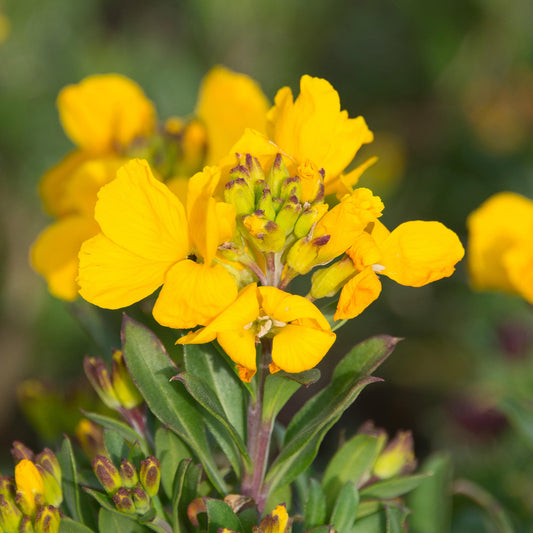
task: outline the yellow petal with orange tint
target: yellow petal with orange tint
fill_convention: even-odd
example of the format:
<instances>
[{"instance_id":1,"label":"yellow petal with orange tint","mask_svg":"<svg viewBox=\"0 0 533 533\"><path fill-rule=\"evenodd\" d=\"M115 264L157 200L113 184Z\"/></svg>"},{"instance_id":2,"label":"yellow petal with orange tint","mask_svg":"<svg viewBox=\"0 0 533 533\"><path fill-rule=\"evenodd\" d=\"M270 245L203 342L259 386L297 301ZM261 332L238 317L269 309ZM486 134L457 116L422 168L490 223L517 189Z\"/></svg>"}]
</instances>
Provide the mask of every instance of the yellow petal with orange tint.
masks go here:
<instances>
[{"instance_id":1,"label":"yellow petal with orange tint","mask_svg":"<svg viewBox=\"0 0 533 533\"><path fill-rule=\"evenodd\" d=\"M367 267L346 283L341 292L336 312L334 316L334 320L347 319L354 318L363 312L371 303L377 299L381 291L381 282L371 267Z\"/></svg>"},{"instance_id":2,"label":"yellow petal with orange tint","mask_svg":"<svg viewBox=\"0 0 533 533\"><path fill-rule=\"evenodd\" d=\"M57 103L61 122L66 133L77 146L92 153L114 152L117 145L125 147L137 137L147 135L153 132L155 124L155 110L151 102L147 99L142 90L135 82L123 76L114 74L88 76L79 83L65 87L58 95Z\"/></svg>"},{"instance_id":3,"label":"yellow petal with orange tint","mask_svg":"<svg viewBox=\"0 0 533 533\"><path fill-rule=\"evenodd\" d=\"M533 248L529 242L521 246L519 245L506 252L503 258L503 262L507 270L509 278L516 292L517 292L530 303L533 303Z\"/></svg>"},{"instance_id":4,"label":"yellow petal with orange tint","mask_svg":"<svg viewBox=\"0 0 533 533\"><path fill-rule=\"evenodd\" d=\"M329 324L327 329L323 329L295 324L288 324L282 327L274 337L272 351L272 360L278 367L287 372L296 373L304 371L313 368L320 362L334 342L336 337L329 329Z\"/></svg>"},{"instance_id":5,"label":"yellow petal with orange tint","mask_svg":"<svg viewBox=\"0 0 533 533\"><path fill-rule=\"evenodd\" d=\"M324 168L326 172L325 183L342 172L352 160L361 145L373 141L373 136L362 117L349 119L346 111L341 111L339 95L327 80L304 75L300 82L300 94L294 102L290 88L284 87L276 94L274 107L269 111L268 117L272 140L283 150L300 162L310 159L320 168Z\"/></svg>"},{"instance_id":6,"label":"yellow petal with orange tint","mask_svg":"<svg viewBox=\"0 0 533 533\"><path fill-rule=\"evenodd\" d=\"M531 237L533 225L533 201L521 195L511 192L500 192L491 197L468 216L467 223L469 232L468 251L468 264L471 282L476 289L497 289L515 292L515 282L510 280L508 270L503 260L505 254L519 243L526 242L531 242Z\"/></svg>"},{"instance_id":7,"label":"yellow petal with orange tint","mask_svg":"<svg viewBox=\"0 0 533 533\"><path fill-rule=\"evenodd\" d=\"M212 266L196 263L190 260L183 260L173 266L167 273L163 287L154 306L153 313L154 317L160 324L177 329L185 329L207 324L233 302L237 298L238 288L233 278L222 265L216 265Z\"/></svg>"},{"instance_id":8,"label":"yellow petal with orange tint","mask_svg":"<svg viewBox=\"0 0 533 533\"><path fill-rule=\"evenodd\" d=\"M246 75L235 73L223 67L217 66L212 69L203 80L199 95L196 111L197 115L205 125L207 134L208 149L207 164L218 163L220 159L228 153L231 147L239 138L246 128L252 128L261 132L266 133L266 114L268 110L269 104L257 83Z\"/></svg>"},{"instance_id":9,"label":"yellow petal with orange tint","mask_svg":"<svg viewBox=\"0 0 533 533\"><path fill-rule=\"evenodd\" d=\"M89 302L104 308L116 309L128 306L148 296L163 284L166 273L174 262L170 261L156 261L150 258L142 257L118 245L101 233L82 244L79 256L80 260L78 282L80 286L80 295Z\"/></svg>"},{"instance_id":10,"label":"yellow petal with orange tint","mask_svg":"<svg viewBox=\"0 0 533 533\"><path fill-rule=\"evenodd\" d=\"M95 217L105 235L118 245L133 254L156 263L178 262L189 254L190 247L187 221L184 208L178 198L163 184L154 177L146 161L135 159L120 168L115 180L101 188L98 194L98 200L95 210Z\"/></svg>"},{"instance_id":11,"label":"yellow petal with orange tint","mask_svg":"<svg viewBox=\"0 0 533 533\"><path fill-rule=\"evenodd\" d=\"M78 273L78 253L83 242L98 233L99 229L93 218L79 215L74 215L62 219L46 228L39 236L32 247L30 257L33 268L46 278L50 293L63 300L72 301L77 298L79 288L76 280Z\"/></svg>"},{"instance_id":12,"label":"yellow petal with orange tint","mask_svg":"<svg viewBox=\"0 0 533 533\"><path fill-rule=\"evenodd\" d=\"M382 264L385 268L381 273L401 284L416 287L422 286L450 275L454 272L456 263L461 260L464 255L464 250L459 239L455 233L439 222L411 221L402 224L396 228L382 244Z\"/></svg>"}]
</instances>

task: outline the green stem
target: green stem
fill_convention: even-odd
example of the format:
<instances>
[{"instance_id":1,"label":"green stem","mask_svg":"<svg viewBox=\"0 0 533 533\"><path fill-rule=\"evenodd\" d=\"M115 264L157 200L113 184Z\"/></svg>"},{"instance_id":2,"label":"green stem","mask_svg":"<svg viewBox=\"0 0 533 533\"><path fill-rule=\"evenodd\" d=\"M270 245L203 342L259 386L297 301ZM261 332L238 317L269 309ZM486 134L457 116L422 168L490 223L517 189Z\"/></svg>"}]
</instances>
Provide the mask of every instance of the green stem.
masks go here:
<instances>
[{"instance_id":1,"label":"green stem","mask_svg":"<svg viewBox=\"0 0 533 533\"><path fill-rule=\"evenodd\" d=\"M272 341L268 339L263 339L257 376L257 392L255 400L251 402L248 411L248 451L251 462L251 469L244 473L242 484L242 493L254 499L260 513L263 512L267 496L267 490L264 484L264 480L267 468L272 429L272 422L262 420L263 402L265 382L268 371L268 366L271 353Z\"/></svg>"}]
</instances>

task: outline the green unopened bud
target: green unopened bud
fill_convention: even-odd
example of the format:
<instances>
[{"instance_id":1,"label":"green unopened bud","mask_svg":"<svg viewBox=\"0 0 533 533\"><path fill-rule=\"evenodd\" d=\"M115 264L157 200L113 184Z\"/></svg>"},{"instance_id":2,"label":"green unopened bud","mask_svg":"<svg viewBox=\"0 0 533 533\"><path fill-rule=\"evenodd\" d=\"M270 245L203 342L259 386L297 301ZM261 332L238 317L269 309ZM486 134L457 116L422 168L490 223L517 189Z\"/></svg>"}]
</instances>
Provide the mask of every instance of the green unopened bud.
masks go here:
<instances>
[{"instance_id":1,"label":"green unopened bud","mask_svg":"<svg viewBox=\"0 0 533 533\"><path fill-rule=\"evenodd\" d=\"M35 463L41 466L48 472L56 479L58 483L61 483L62 478L62 474L59 462L55 454L49 448L45 448L44 450L35 457Z\"/></svg>"},{"instance_id":2,"label":"green unopened bud","mask_svg":"<svg viewBox=\"0 0 533 533\"><path fill-rule=\"evenodd\" d=\"M157 458L150 456L141 462L140 479L142 486L146 491L150 497L154 497L158 493L161 476L161 470L160 463Z\"/></svg>"},{"instance_id":3,"label":"green unopened bud","mask_svg":"<svg viewBox=\"0 0 533 533\"><path fill-rule=\"evenodd\" d=\"M388 479L397 475L411 472L416 466L416 461L413 450L413 439L410 431L399 431L396 436L381 453L374 464L373 473L381 479Z\"/></svg>"},{"instance_id":4,"label":"green unopened bud","mask_svg":"<svg viewBox=\"0 0 533 533\"><path fill-rule=\"evenodd\" d=\"M273 197L276 198L280 197L281 186L284 181L289 177L289 173L281 155L282 154L277 154L277 155L267 177L267 184L270 190Z\"/></svg>"},{"instance_id":5,"label":"green unopened bud","mask_svg":"<svg viewBox=\"0 0 533 533\"><path fill-rule=\"evenodd\" d=\"M293 231L295 223L300 215L302 208L296 196L290 196L285 202L283 206L279 211L276 217L275 222L284 230L286 235L288 235Z\"/></svg>"},{"instance_id":6,"label":"green unopened bud","mask_svg":"<svg viewBox=\"0 0 533 533\"><path fill-rule=\"evenodd\" d=\"M117 350L113 352L112 367L112 383L115 394L123 408L127 409L132 409L143 402L143 398L134 384L126 366L122 351Z\"/></svg>"},{"instance_id":7,"label":"green unopened bud","mask_svg":"<svg viewBox=\"0 0 533 533\"><path fill-rule=\"evenodd\" d=\"M135 506L129 489L122 487L114 494L112 498L115 505L118 510L130 514L135 514Z\"/></svg>"},{"instance_id":8,"label":"green unopened bud","mask_svg":"<svg viewBox=\"0 0 533 533\"><path fill-rule=\"evenodd\" d=\"M115 410L119 409L121 405L114 391L110 374L106 365L101 359L85 356L83 364L85 373L91 384L103 402L110 408Z\"/></svg>"},{"instance_id":9,"label":"green unopened bud","mask_svg":"<svg viewBox=\"0 0 533 533\"><path fill-rule=\"evenodd\" d=\"M310 295L313 299L334 296L356 272L353 263L348 256L330 266L319 270L313 273L312 277Z\"/></svg>"},{"instance_id":10,"label":"green unopened bud","mask_svg":"<svg viewBox=\"0 0 533 533\"><path fill-rule=\"evenodd\" d=\"M258 209L264 213L265 218L270 220L274 220L276 216L276 211L274 207L272 195L268 187L264 187L261 191L261 195L258 199L257 204Z\"/></svg>"},{"instance_id":11,"label":"green unopened bud","mask_svg":"<svg viewBox=\"0 0 533 533\"><path fill-rule=\"evenodd\" d=\"M136 486L139 481L138 473L136 468L131 462L126 459L122 459L120 467L120 473L123 485L128 488L132 488Z\"/></svg>"},{"instance_id":12,"label":"green unopened bud","mask_svg":"<svg viewBox=\"0 0 533 533\"><path fill-rule=\"evenodd\" d=\"M136 511L140 514L146 513L150 508L150 498L142 487L139 482L136 487L132 491L132 496Z\"/></svg>"},{"instance_id":13,"label":"green unopened bud","mask_svg":"<svg viewBox=\"0 0 533 533\"><path fill-rule=\"evenodd\" d=\"M317 203L306 208L300 215L294 227L294 233L297 238L305 237L310 231L315 223L319 221L325 214L328 210L328 205L324 203Z\"/></svg>"},{"instance_id":14,"label":"green unopened bud","mask_svg":"<svg viewBox=\"0 0 533 533\"><path fill-rule=\"evenodd\" d=\"M254 192L244 178L240 177L227 182L224 191L224 196L225 202L232 204L237 215L242 215L249 214L255 210L255 197Z\"/></svg>"},{"instance_id":15,"label":"green unopened bud","mask_svg":"<svg viewBox=\"0 0 533 533\"><path fill-rule=\"evenodd\" d=\"M122 485L122 480L119 472L107 456L101 455L96 455L92 462L93 471L106 492L111 495L115 493Z\"/></svg>"},{"instance_id":16,"label":"green unopened bud","mask_svg":"<svg viewBox=\"0 0 533 533\"><path fill-rule=\"evenodd\" d=\"M20 533L35 533L31 519L29 516L24 516L21 521L20 524L18 531Z\"/></svg>"},{"instance_id":17,"label":"green unopened bud","mask_svg":"<svg viewBox=\"0 0 533 533\"><path fill-rule=\"evenodd\" d=\"M272 221L267 219L261 211L256 211L254 214L244 217L242 221L244 227L252 238L255 245L263 252L276 252L281 250L285 243L285 231L279 225Z\"/></svg>"},{"instance_id":18,"label":"green unopened bud","mask_svg":"<svg viewBox=\"0 0 533 533\"><path fill-rule=\"evenodd\" d=\"M60 521L60 514L58 509L51 505L41 507L38 511L35 519L34 526L35 533L58 533L59 529Z\"/></svg>"},{"instance_id":19,"label":"green unopened bud","mask_svg":"<svg viewBox=\"0 0 533 533\"><path fill-rule=\"evenodd\" d=\"M12 456L16 464L24 459L31 461L35 460L34 459L34 455L33 451L22 443L18 441L14 441L11 451Z\"/></svg>"},{"instance_id":20,"label":"green unopened bud","mask_svg":"<svg viewBox=\"0 0 533 533\"><path fill-rule=\"evenodd\" d=\"M44 487L44 502L51 505L55 506L59 506L63 500L62 490L61 485L53 475L41 466L42 465L37 464L36 467L41 475L43 481Z\"/></svg>"},{"instance_id":21,"label":"green unopened bud","mask_svg":"<svg viewBox=\"0 0 533 533\"><path fill-rule=\"evenodd\" d=\"M300 178L297 176L287 178L282 184L279 197L285 202L288 198L294 196L299 203L302 195L302 186Z\"/></svg>"},{"instance_id":22,"label":"green unopened bud","mask_svg":"<svg viewBox=\"0 0 533 533\"><path fill-rule=\"evenodd\" d=\"M18 508L13 500L9 498L5 498L3 494L0 494L0 528L7 533L18 533L23 516L22 512Z\"/></svg>"},{"instance_id":23,"label":"green unopened bud","mask_svg":"<svg viewBox=\"0 0 533 533\"><path fill-rule=\"evenodd\" d=\"M0 496L4 496L5 499L14 499L15 495L15 484L14 479L8 476L0 475Z\"/></svg>"},{"instance_id":24,"label":"green unopened bud","mask_svg":"<svg viewBox=\"0 0 533 533\"><path fill-rule=\"evenodd\" d=\"M246 154L245 161L246 167L249 171L250 183L254 185L260 181L265 181L265 176L262 168L259 162L256 158L251 156L251 154Z\"/></svg>"},{"instance_id":25,"label":"green unopened bud","mask_svg":"<svg viewBox=\"0 0 533 533\"><path fill-rule=\"evenodd\" d=\"M330 239L330 235L325 235L308 241L305 237L295 242L290 249L287 258L287 264L296 272L300 274L306 274L315 266L320 262L318 258L321 247L327 245Z\"/></svg>"}]
</instances>

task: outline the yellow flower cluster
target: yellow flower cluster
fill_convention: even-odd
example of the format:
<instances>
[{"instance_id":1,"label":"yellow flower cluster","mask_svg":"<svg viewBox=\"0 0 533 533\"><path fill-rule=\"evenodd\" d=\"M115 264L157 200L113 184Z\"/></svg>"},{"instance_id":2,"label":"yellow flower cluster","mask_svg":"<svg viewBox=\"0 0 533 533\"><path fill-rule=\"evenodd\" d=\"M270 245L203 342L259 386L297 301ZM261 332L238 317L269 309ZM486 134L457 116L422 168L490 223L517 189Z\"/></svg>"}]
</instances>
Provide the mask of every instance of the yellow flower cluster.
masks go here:
<instances>
[{"instance_id":1,"label":"yellow flower cluster","mask_svg":"<svg viewBox=\"0 0 533 533\"><path fill-rule=\"evenodd\" d=\"M501 192L492 196L470 215L467 222L469 233L469 267L471 282L474 288L481 290L500 290L520 295L529 302L533 304L533 201L516 193L510 192Z\"/></svg>"},{"instance_id":2,"label":"yellow flower cluster","mask_svg":"<svg viewBox=\"0 0 533 533\"><path fill-rule=\"evenodd\" d=\"M207 76L206 85L218 76L216 98L210 100L204 84L197 114L206 130L208 161L214 163L190 177L181 195L161 181L161 174L145 158L132 159L119 168L114 179L100 188L92 222L101 230L83 243L79 256L79 292L88 302L114 310L136 303L161 287L152 312L159 324L178 329L202 328L179 339L180 344L218 341L237 365L242 379L248 382L256 372L256 347L260 342L271 349L270 371L300 372L316 366L336 339L329 323L312 301L340 293L335 320L355 317L380 295L379 273L405 285L420 286L450 275L464 252L457 236L438 222L406 222L390 233L379 220L384 205L368 188L353 188L369 160L350 172L344 172L361 146L373 139L363 117L351 118L341 108L338 94L327 81L303 75L296 100L288 87L279 90L273 107L267 111L264 98L252 81L218 69ZM126 145L152 128L145 106L131 105L144 120L125 119L124 128L115 126L112 135L94 128L92 149L109 150ZM220 101L232 76L240 82L240 111L228 111ZM295 277L313 272L307 298L285 292ZM34 249L34 264L51 261L37 243ZM83 146L74 123L63 120L67 132ZM243 113L250 113L249 122L237 124L235 116L243 120ZM227 140L238 132L242 134L231 147ZM253 93L260 100L253 105Z\"/></svg>"}]
</instances>

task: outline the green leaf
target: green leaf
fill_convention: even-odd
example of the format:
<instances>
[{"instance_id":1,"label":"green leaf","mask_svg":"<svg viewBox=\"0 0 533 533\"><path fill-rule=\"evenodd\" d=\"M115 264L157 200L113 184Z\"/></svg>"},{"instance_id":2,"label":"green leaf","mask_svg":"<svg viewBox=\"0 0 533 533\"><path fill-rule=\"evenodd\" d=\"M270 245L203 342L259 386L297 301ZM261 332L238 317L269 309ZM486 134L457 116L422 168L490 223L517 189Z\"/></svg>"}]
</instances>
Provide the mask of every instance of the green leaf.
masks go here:
<instances>
[{"instance_id":1,"label":"green leaf","mask_svg":"<svg viewBox=\"0 0 533 533\"><path fill-rule=\"evenodd\" d=\"M263 405L263 420L271 420L275 418L279 412L296 391L303 385L307 386L318 381L321 372L317 369L311 369L311 370L295 374L291 374L280 371L274 374L269 374L266 379L265 385Z\"/></svg>"},{"instance_id":2,"label":"green leaf","mask_svg":"<svg viewBox=\"0 0 533 533\"><path fill-rule=\"evenodd\" d=\"M326 526L321 526L308 530L305 531L305 533L335 533L333 526L329 526L325 525Z\"/></svg>"},{"instance_id":3,"label":"green leaf","mask_svg":"<svg viewBox=\"0 0 533 533\"><path fill-rule=\"evenodd\" d=\"M61 517L59 528L59 533L94 533L94 531L86 526L67 517Z\"/></svg>"},{"instance_id":4,"label":"green leaf","mask_svg":"<svg viewBox=\"0 0 533 533\"><path fill-rule=\"evenodd\" d=\"M424 473L392 479L377 482L361 490L361 497L367 499L390 499L398 497L416 488L426 479L432 474L429 473Z\"/></svg>"},{"instance_id":5,"label":"green leaf","mask_svg":"<svg viewBox=\"0 0 533 533\"><path fill-rule=\"evenodd\" d=\"M363 434L358 434L345 443L336 453L328 465L323 477L322 484L326 497L328 511L331 511L333 504L340 490L349 481L355 482L357 487L359 480L367 475L374 463L384 445L384 438Z\"/></svg>"},{"instance_id":6,"label":"green leaf","mask_svg":"<svg viewBox=\"0 0 533 533\"><path fill-rule=\"evenodd\" d=\"M527 441L529 445L533 447L533 407L531 403L527 404L510 397L507 397L500 402L499 406L509 418L511 422Z\"/></svg>"},{"instance_id":7,"label":"green leaf","mask_svg":"<svg viewBox=\"0 0 533 533\"><path fill-rule=\"evenodd\" d=\"M178 434L195 453L204 465L208 476L217 490L221 493L227 493L227 486L218 469L208 444L202 420L202 414L181 383L170 383L170 379L177 374L177 370L174 364L168 356L163 346L154 334L142 325L125 316L122 329L123 341L123 351L128 368L134 380L154 415Z\"/></svg>"},{"instance_id":8,"label":"green leaf","mask_svg":"<svg viewBox=\"0 0 533 533\"><path fill-rule=\"evenodd\" d=\"M364 517L368 516L377 512L382 508L382 502L378 500L368 500L364 501L361 501L358 506L356 514L356 519L360 519Z\"/></svg>"},{"instance_id":9,"label":"green leaf","mask_svg":"<svg viewBox=\"0 0 533 533\"><path fill-rule=\"evenodd\" d=\"M340 491L335 503L334 508L329 521L334 526L337 531L341 532L349 530L355 519L357 507L359 500L359 495L354 482L347 482Z\"/></svg>"},{"instance_id":10,"label":"green leaf","mask_svg":"<svg viewBox=\"0 0 533 533\"><path fill-rule=\"evenodd\" d=\"M226 528L238 532L242 530L242 527L238 517L226 503L220 500L209 498L205 498L205 502L207 510L208 520L208 533L218 533L219 529Z\"/></svg>"},{"instance_id":11,"label":"green leaf","mask_svg":"<svg viewBox=\"0 0 533 533\"><path fill-rule=\"evenodd\" d=\"M82 411L87 418L106 429L114 431L131 444L138 442L145 456L150 455L150 450L145 440L135 431L125 423L110 417L96 413Z\"/></svg>"},{"instance_id":12,"label":"green leaf","mask_svg":"<svg viewBox=\"0 0 533 533\"><path fill-rule=\"evenodd\" d=\"M198 465L194 465L191 459L183 459L179 465L174 479L172 503L172 511L174 526L177 533L189 531L190 527L187 516L187 508L191 501L198 497L198 487L201 475L201 469ZM184 520L187 520L187 525L182 524Z\"/></svg>"},{"instance_id":13,"label":"green leaf","mask_svg":"<svg viewBox=\"0 0 533 533\"><path fill-rule=\"evenodd\" d=\"M106 509L115 513L124 514L116 509L112 500L107 494L85 487L84 486L83 490L97 501L100 506Z\"/></svg>"},{"instance_id":14,"label":"green leaf","mask_svg":"<svg viewBox=\"0 0 533 533\"><path fill-rule=\"evenodd\" d=\"M104 430L104 445L110 459L117 468L120 466L122 458L128 458L130 448L122 436L117 433L117 432L109 430Z\"/></svg>"},{"instance_id":15,"label":"green leaf","mask_svg":"<svg viewBox=\"0 0 533 533\"><path fill-rule=\"evenodd\" d=\"M408 496L408 505L412 511L410 519L410 530L414 533L450 533L451 527L452 495L451 497L452 467L451 460L448 454L437 454L430 457L422 466L421 472L430 472L434 474L426 479Z\"/></svg>"},{"instance_id":16,"label":"green leaf","mask_svg":"<svg viewBox=\"0 0 533 533\"><path fill-rule=\"evenodd\" d=\"M183 383L187 390L196 401L201 405L217 420L218 420L227 431L229 436L237 446L245 459L249 462L249 459L244 441L228 419L221 404L214 392L203 379L189 372L183 372L174 377L173 380L177 380Z\"/></svg>"},{"instance_id":17,"label":"green leaf","mask_svg":"<svg viewBox=\"0 0 533 533\"><path fill-rule=\"evenodd\" d=\"M222 356L212 343L201 345L183 345L186 370L191 373L203 379L214 393L224 411L226 418L239 435L243 441L246 436L246 400L245 389L242 382L235 373L234 368L227 363L226 356Z\"/></svg>"},{"instance_id":18,"label":"green leaf","mask_svg":"<svg viewBox=\"0 0 533 533\"><path fill-rule=\"evenodd\" d=\"M173 488L174 482L179 465L183 459L189 459L193 457L192 453L179 437L174 433L166 428L161 427L156 431L155 438L155 444L156 454L161 464L161 483L165 492L171 500L173 496Z\"/></svg>"},{"instance_id":19,"label":"green leaf","mask_svg":"<svg viewBox=\"0 0 533 533\"><path fill-rule=\"evenodd\" d=\"M386 513L384 509L381 509L377 512L369 515L355 521L354 527L350 530L350 533L389 533L387 526L387 517Z\"/></svg>"},{"instance_id":20,"label":"green leaf","mask_svg":"<svg viewBox=\"0 0 533 533\"><path fill-rule=\"evenodd\" d=\"M305 530L324 524L327 516L326 511L326 497L319 482L314 479L310 479L309 491L304 510L305 524Z\"/></svg>"},{"instance_id":21,"label":"green leaf","mask_svg":"<svg viewBox=\"0 0 533 533\"><path fill-rule=\"evenodd\" d=\"M92 510L91 505L88 504L84 495L80 490L76 463L71 443L67 436L65 437L57 457L60 464L62 475L62 488L65 504L71 515L74 521L96 526L93 518L91 514Z\"/></svg>"},{"instance_id":22,"label":"green leaf","mask_svg":"<svg viewBox=\"0 0 533 533\"><path fill-rule=\"evenodd\" d=\"M99 513L99 532L128 533L146 533L147 528L137 523L135 516L129 516L110 511L106 509L101 509Z\"/></svg>"},{"instance_id":23,"label":"green leaf","mask_svg":"<svg viewBox=\"0 0 533 533\"><path fill-rule=\"evenodd\" d=\"M397 505L385 505L385 509L387 533L404 533L404 527L407 517L410 513L407 509L401 506Z\"/></svg>"}]
</instances>

